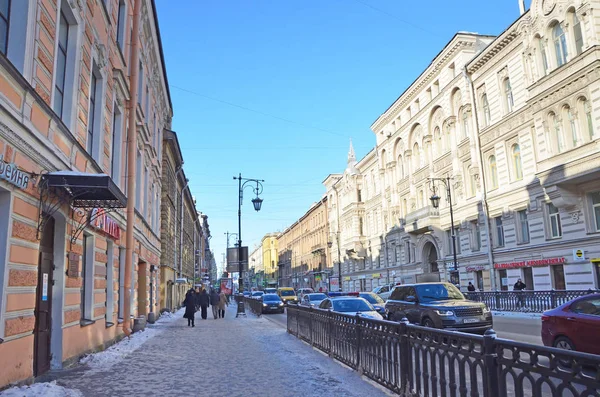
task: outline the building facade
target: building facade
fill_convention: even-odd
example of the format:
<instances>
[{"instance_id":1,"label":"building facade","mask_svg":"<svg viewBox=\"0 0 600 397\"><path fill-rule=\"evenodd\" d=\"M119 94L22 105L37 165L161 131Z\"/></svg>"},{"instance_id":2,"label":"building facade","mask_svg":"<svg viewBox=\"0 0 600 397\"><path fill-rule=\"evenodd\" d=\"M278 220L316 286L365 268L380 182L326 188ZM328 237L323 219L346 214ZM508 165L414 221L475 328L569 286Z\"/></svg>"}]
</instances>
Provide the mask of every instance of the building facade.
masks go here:
<instances>
[{"instance_id":1,"label":"building facade","mask_svg":"<svg viewBox=\"0 0 600 397\"><path fill-rule=\"evenodd\" d=\"M321 289L328 289L328 277L331 271L331 264L327 257L328 229L328 217L327 196L316 203L296 222L278 236L278 251L279 285L297 288L310 287L316 290Z\"/></svg>"},{"instance_id":2,"label":"building facade","mask_svg":"<svg viewBox=\"0 0 600 397\"><path fill-rule=\"evenodd\" d=\"M263 253L263 249L262 244L256 246L252 251L249 256L249 271L250 287L255 288L264 288L264 276Z\"/></svg>"},{"instance_id":3,"label":"building facade","mask_svg":"<svg viewBox=\"0 0 600 397\"><path fill-rule=\"evenodd\" d=\"M149 0L140 1L140 13L133 13L134 1L11 0L7 2L10 13L4 15L0 34L6 39L0 50L0 170L0 332L0 387L12 382L25 380L77 359L84 353L109 344L123 334L122 324L129 326L129 319L122 319L127 305L132 317L148 316L159 311L158 298L160 245L161 131L171 125L172 109L154 2ZM125 206L128 199L135 201L131 274L125 275ZM129 175L127 155L130 132L137 139L135 172ZM131 34L134 16L139 19L139 42L133 43ZM131 92L130 74L138 70L138 93ZM125 278L131 277L130 301L125 302ZM127 191L128 178L136 178L135 191ZM139 64L130 64L139 54ZM135 125L128 124L131 115ZM135 114L129 115L130 104Z\"/></svg>"},{"instance_id":4,"label":"building facade","mask_svg":"<svg viewBox=\"0 0 600 397\"><path fill-rule=\"evenodd\" d=\"M261 244L263 255L262 261L263 265L264 277L263 284L272 287L274 287L278 285L279 244L278 235L277 233L269 233L264 236L261 241Z\"/></svg>"},{"instance_id":5,"label":"building facade","mask_svg":"<svg viewBox=\"0 0 600 397\"><path fill-rule=\"evenodd\" d=\"M417 79L371 126L376 138L376 148L361 160L341 174L330 175L325 182L330 204L330 232L334 237L329 256L341 256L344 288L365 290L385 282L414 282L432 280L448 280L464 287L471 280L479 290L509 289L521 277L530 290L600 288L600 191L598 123L600 108L598 93L598 1L533 1L530 8L498 37L461 33L455 36ZM432 206L431 196L439 196L439 207Z\"/></svg>"}]
</instances>

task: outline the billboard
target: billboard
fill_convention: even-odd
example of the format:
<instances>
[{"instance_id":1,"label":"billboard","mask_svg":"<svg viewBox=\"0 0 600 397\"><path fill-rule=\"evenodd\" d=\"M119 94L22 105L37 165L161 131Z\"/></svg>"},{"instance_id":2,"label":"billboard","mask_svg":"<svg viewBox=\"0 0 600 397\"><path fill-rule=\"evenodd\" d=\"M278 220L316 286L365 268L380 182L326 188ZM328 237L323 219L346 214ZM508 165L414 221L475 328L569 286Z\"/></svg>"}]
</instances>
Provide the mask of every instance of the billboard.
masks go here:
<instances>
[{"instance_id":1,"label":"billboard","mask_svg":"<svg viewBox=\"0 0 600 397\"><path fill-rule=\"evenodd\" d=\"M332 292L338 292L339 290L339 279L336 277L331 277L329 280L330 285L329 287L329 291Z\"/></svg>"},{"instance_id":2,"label":"billboard","mask_svg":"<svg viewBox=\"0 0 600 397\"><path fill-rule=\"evenodd\" d=\"M243 271L248 271L248 246L242 246L240 251L237 246L232 248L227 248L227 266L226 271L232 273L239 272L239 267L238 254L241 250L241 260L243 267Z\"/></svg>"},{"instance_id":3,"label":"billboard","mask_svg":"<svg viewBox=\"0 0 600 397\"><path fill-rule=\"evenodd\" d=\"M221 292L223 292L227 295L231 295L233 292L233 286L232 279L228 278L227 279L223 278L222 280L221 278L221 283L220 288Z\"/></svg>"}]
</instances>

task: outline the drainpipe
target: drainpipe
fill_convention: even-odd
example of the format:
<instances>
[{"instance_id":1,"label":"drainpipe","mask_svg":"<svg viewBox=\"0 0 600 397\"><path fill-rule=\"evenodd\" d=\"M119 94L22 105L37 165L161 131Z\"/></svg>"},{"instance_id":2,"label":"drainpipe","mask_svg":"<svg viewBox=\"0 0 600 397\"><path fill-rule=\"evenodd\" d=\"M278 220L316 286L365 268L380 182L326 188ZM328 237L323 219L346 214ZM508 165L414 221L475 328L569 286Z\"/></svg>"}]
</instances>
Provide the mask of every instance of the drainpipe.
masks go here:
<instances>
[{"instance_id":1,"label":"drainpipe","mask_svg":"<svg viewBox=\"0 0 600 397\"><path fill-rule=\"evenodd\" d=\"M485 175L485 169L481 147L480 130L474 85L470 75L465 65L464 71L464 75L470 87L470 94L475 124L475 140L476 150L480 167L480 176L482 191L482 196L481 200L484 217L485 226L487 231L487 247L488 261L490 265L490 278L492 290L496 290L496 276L495 274L492 241L492 232L489 217L489 208L487 200L487 191Z\"/></svg>"},{"instance_id":2,"label":"drainpipe","mask_svg":"<svg viewBox=\"0 0 600 397\"><path fill-rule=\"evenodd\" d=\"M127 156L128 162L127 177L127 192L128 192L126 212L126 250L124 288L124 296L123 331L127 337L131 334L131 293L133 257L134 252L135 196L136 154L137 145L136 110L138 98L137 94L138 92L139 36L139 26L141 15L141 0L135 0L133 12L133 28L131 39L130 76L130 97L128 109L129 113L128 150Z\"/></svg>"},{"instance_id":3,"label":"drainpipe","mask_svg":"<svg viewBox=\"0 0 600 397\"><path fill-rule=\"evenodd\" d=\"M190 180L186 178L185 180L186 182L184 186L181 191L180 208L180 235L179 258L179 278L183 277L182 276L182 266L183 262L182 258L183 242L183 223L184 199L185 189L187 188L189 181Z\"/></svg>"}]
</instances>

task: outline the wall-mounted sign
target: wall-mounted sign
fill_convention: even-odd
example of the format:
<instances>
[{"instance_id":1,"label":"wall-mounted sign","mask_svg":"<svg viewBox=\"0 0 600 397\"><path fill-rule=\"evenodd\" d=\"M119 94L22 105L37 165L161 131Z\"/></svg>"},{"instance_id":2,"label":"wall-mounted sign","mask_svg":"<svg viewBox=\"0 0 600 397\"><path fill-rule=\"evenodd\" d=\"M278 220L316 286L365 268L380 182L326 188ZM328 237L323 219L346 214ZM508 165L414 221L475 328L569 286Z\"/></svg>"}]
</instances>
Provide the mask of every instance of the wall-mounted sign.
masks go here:
<instances>
[{"instance_id":1,"label":"wall-mounted sign","mask_svg":"<svg viewBox=\"0 0 600 397\"><path fill-rule=\"evenodd\" d=\"M345 281L350 281L351 279L351 277L350 276L346 276L342 279Z\"/></svg>"},{"instance_id":2,"label":"wall-mounted sign","mask_svg":"<svg viewBox=\"0 0 600 397\"><path fill-rule=\"evenodd\" d=\"M0 155L0 179L3 179L12 184L22 189L26 189L28 185L29 179L29 175L23 171L19 170L17 164L10 164L5 162L2 155Z\"/></svg>"},{"instance_id":3,"label":"wall-mounted sign","mask_svg":"<svg viewBox=\"0 0 600 397\"><path fill-rule=\"evenodd\" d=\"M373 274L372 277L374 279L378 279L382 277L382 274L380 273L375 273L377 274Z\"/></svg>"},{"instance_id":4,"label":"wall-mounted sign","mask_svg":"<svg viewBox=\"0 0 600 397\"><path fill-rule=\"evenodd\" d=\"M559 257L557 258L550 258L533 260L513 262L503 263L498 263L494 264L494 269L507 269L529 267L535 267L552 265L557 264L562 264L566 263L566 259L563 257Z\"/></svg>"},{"instance_id":5,"label":"wall-mounted sign","mask_svg":"<svg viewBox=\"0 0 600 397\"><path fill-rule=\"evenodd\" d=\"M91 213L91 217L94 218L90 225L95 228L107 234L117 240L120 239L120 232L121 230L117 222L107 215L105 210L101 208L94 208Z\"/></svg>"},{"instance_id":6,"label":"wall-mounted sign","mask_svg":"<svg viewBox=\"0 0 600 397\"><path fill-rule=\"evenodd\" d=\"M48 273L43 273L43 277L42 296L42 301L47 301L48 299Z\"/></svg>"},{"instance_id":7,"label":"wall-mounted sign","mask_svg":"<svg viewBox=\"0 0 600 397\"><path fill-rule=\"evenodd\" d=\"M485 266L481 265L477 265L479 266L467 266L466 269L467 272L472 272L481 271L485 270Z\"/></svg>"},{"instance_id":8,"label":"wall-mounted sign","mask_svg":"<svg viewBox=\"0 0 600 397\"><path fill-rule=\"evenodd\" d=\"M70 277L75 278L79 276L79 262L80 258L79 254L78 254L74 252L69 252L68 255L68 261L67 276Z\"/></svg>"},{"instance_id":9,"label":"wall-mounted sign","mask_svg":"<svg viewBox=\"0 0 600 397\"><path fill-rule=\"evenodd\" d=\"M586 261L585 254L583 250L581 249L574 249L573 252L573 260L576 262L582 262Z\"/></svg>"}]
</instances>

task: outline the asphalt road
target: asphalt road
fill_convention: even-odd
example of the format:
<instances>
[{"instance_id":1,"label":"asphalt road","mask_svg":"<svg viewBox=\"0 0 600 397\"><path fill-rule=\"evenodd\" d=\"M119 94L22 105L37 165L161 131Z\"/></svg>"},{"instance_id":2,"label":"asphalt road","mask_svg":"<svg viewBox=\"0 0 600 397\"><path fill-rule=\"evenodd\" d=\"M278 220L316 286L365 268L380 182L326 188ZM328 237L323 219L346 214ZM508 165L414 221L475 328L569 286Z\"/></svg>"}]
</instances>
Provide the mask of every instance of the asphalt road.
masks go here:
<instances>
[{"instance_id":1,"label":"asphalt road","mask_svg":"<svg viewBox=\"0 0 600 397\"><path fill-rule=\"evenodd\" d=\"M541 338L541 322L540 318L511 317L509 316L494 316L494 329L497 333L498 337L532 344L543 345ZM283 327L287 327L287 314L265 314L264 317L269 319Z\"/></svg>"}]
</instances>

